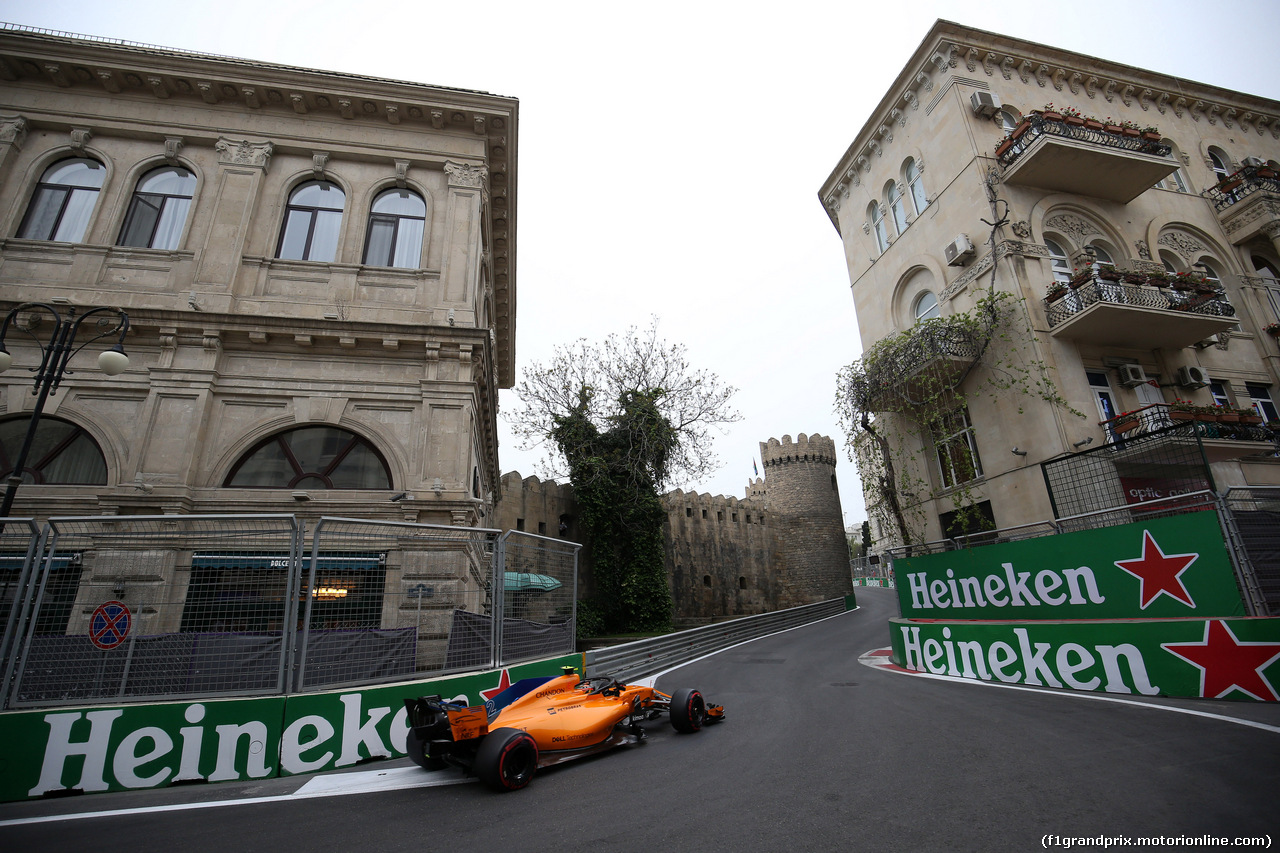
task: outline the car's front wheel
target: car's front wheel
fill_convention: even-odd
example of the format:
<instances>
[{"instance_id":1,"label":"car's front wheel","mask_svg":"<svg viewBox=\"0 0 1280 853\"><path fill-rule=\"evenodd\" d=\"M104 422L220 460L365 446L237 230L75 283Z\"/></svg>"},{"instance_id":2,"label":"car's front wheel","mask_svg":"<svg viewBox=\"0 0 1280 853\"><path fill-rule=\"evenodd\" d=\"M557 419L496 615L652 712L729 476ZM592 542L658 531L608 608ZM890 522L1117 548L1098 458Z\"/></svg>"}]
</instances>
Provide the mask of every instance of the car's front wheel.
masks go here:
<instances>
[{"instance_id":1,"label":"car's front wheel","mask_svg":"<svg viewBox=\"0 0 1280 853\"><path fill-rule=\"evenodd\" d=\"M517 790L526 786L531 780L536 770L538 761L538 749L534 738L525 731L511 728L501 728L487 734L477 752L473 768L479 779L493 789L500 792Z\"/></svg>"},{"instance_id":2,"label":"car's front wheel","mask_svg":"<svg viewBox=\"0 0 1280 853\"><path fill-rule=\"evenodd\" d=\"M701 693L693 689L685 688L676 691L672 696L670 702L670 717L672 725L678 732L685 733L697 732L702 727L706 714L706 705Z\"/></svg>"}]
</instances>

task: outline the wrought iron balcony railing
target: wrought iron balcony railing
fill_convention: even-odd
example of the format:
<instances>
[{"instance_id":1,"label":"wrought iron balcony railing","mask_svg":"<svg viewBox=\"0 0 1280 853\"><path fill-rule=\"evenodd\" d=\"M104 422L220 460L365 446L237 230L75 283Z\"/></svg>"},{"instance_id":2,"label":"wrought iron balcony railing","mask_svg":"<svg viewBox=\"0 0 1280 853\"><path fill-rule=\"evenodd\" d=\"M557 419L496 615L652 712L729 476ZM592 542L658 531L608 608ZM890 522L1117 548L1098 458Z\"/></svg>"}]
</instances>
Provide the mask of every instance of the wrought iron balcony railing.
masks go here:
<instances>
[{"instance_id":1,"label":"wrought iron balcony railing","mask_svg":"<svg viewBox=\"0 0 1280 853\"><path fill-rule=\"evenodd\" d=\"M1094 305L1104 303L1142 308L1185 312L1198 315L1229 318L1235 316L1235 310L1218 288L1202 286L1192 290L1180 290L1173 287L1160 287L1103 279L1096 270L1092 276L1063 291L1055 298L1045 300L1047 320L1051 329Z\"/></svg>"},{"instance_id":2,"label":"wrought iron balcony railing","mask_svg":"<svg viewBox=\"0 0 1280 853\"><path fill-rule=\"evenodd\" d=\"M1181 411L1168 404L1151 404L1098 423L1106 432L1109 444L1119 443L1143 436L1166 432L1173 434L1199 435L1203 440L1220 440L1244 442L1270 442L1280 448L1280 431L1267 424L1256 414L1243 416L1232 410L1217 412L1191 412Z\"/></svg>"},{"instance_id":3,"label":"wrought iron balcony railing","mask_svg":"<svg viewBox=\"0 0 1280 853\"><path fill-rule=\"evenodd\" d=\"M1171 153L1171 147L1153 138L1107 130L1106 126L1094 127L1097 122L1077 123L1073 120L1047 118L1041 113L1030 113L1024 119L1025 129L1015 128L1016 137L1010 136L1011 143L1007 148L1002 144L997 150L997 158L1004 167L1011 167L1040 137L1048 135L1074 140L1108 148L1166 157Z\"/></svg>"},{"instance_id":4,"label":"wrought iron balcony railing","mask_svg":"<svg viewBox=\"0 0 1280 853\"><path fill-rule=\"evenodd\" d=\"M1275 169L1269 166L1245 166L1202 194L1211 201L1217 211L1221 211L1248 198L1257 193L1266 192L1280 196L1280 177Z\"/></svg>"}]
</instances>

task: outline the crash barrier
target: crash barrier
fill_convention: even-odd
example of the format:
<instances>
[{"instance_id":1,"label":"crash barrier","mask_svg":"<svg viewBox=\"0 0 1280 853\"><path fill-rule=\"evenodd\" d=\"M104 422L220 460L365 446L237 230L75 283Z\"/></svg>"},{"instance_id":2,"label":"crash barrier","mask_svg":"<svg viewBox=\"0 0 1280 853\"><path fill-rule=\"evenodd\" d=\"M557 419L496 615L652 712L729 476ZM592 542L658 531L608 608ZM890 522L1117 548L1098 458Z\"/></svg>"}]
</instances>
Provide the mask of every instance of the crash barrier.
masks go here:
<instances>
[{"instance_id":1,"label":"crash barrier","mask_svg":"<svg viewBox=\"0 0 1280 853\"><path fill-rule=\"evenodd\" d=\"M1116 525L1108 524L1058 535L895 559L901 617L890 620L893 662L909 670L974 679L1112 693L1280 702L1280 618L1260 618L1246 612L1246 595L1228 529L1263 525L1268 518L1241 518L1246 513L1268 513L1237 494L1233 510L1212 501L1196 510ZM1264 536L1275 542L1274 526Z\"/></svg>"},{"instance_id":2,"label":"crash barrier","mask_svg":"<svg viewBox=\"0 0 1280 853\"><path fill-rule=\"evenodd\" d=\"M1232 558L1232 566L1247 613L1253 616L1280 614L1280 487L1231 488L1221 496L1206 490L1123 504L1059 519L987 531L887 550L891 566L904 559L995 545L1079 531L1094 530L1170 517L1212 509L1217 512Z\"/></svg>"},{"instance_id":3,"label":"crash barrier","mask_svg":"<svg viewBox=\"0 0 1280 853\"><path fill-rule=\"evenodd\" d=\"M835 599L754 616L747 616L728 621L614 646L591 650L584 653L587 676L607 675L622 681L630 681L654 675L665 670L739 643L803 625L844 612L854 606L853 596L843 599Z\"/></svg>"},{"instance_id":4,"label":"crash barrier","mask_svg":"<svg viewBox=\"0 0 1280 853\"><path fill-rule=\"evenodd\" d=\"M405 699L434 694L478 705L512 681L559 674L562 666L582 667L581 655L566 655L511 667L387 685L270 697L83 706L0 713L0 742L5 743L4 772L0 774L0 802L45 796L158 788L181 782L245 781L347 768L372 759L404 756L408 729Z\"/></svg>"},{"instance_id":5,"label":"crash barrier","mask_svg":"<svg viewBox=\"0 0 1280 853\"><path fill-rule=\"evenodd\" d=\"M101 701L129 702L216 696L270 696L424 677L430 674L472 670L572 652L578 544L512 531L322 517L307 542L303 523L289 515L54 517L42 529L20 519L5 520L0 535L0 571L4 571L4 649L4 708L31 708Z\"/></svg>"},{"instance_id":6,"label":"crash barrier","mask_svg":"<svg viewBox=\"0 0 1280 853\"><path fill-rule=\"evenodd\" d=\"M852 582L854 586L887 588L894 588L894 583L892 577L855 577Z\"/></svg>"}]
</instances>

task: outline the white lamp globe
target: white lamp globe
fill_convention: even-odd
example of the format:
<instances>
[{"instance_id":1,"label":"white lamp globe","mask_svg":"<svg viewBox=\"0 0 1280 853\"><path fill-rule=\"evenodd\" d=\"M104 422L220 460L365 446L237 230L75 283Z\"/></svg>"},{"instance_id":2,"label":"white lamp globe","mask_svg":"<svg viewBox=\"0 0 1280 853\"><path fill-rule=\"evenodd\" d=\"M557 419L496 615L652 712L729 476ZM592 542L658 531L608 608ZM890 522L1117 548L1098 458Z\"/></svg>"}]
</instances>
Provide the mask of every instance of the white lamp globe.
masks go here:
<instances>
[{"instance_id":1,"label":"white lamp globe","mask_svg":"<svg viewBox=\"0 0 1280 853\"><path fill-rule=\"evenodd\" d=\"M0 348L0 372L7 371L11 366L13 360L11 354Z\"/></svg>"},{"instance_id":2,"label":"white lamp globe","mask_svg":"<svg viewBox=\"0 0 1280 853\"><path fill-rule=\"evenodd\" d=\"M127 369L129 362L127 355L118 346L109 350L104 351L99 355L98 362L100 370L108 376L115 376Z\"/></svg>"}]
</instances>

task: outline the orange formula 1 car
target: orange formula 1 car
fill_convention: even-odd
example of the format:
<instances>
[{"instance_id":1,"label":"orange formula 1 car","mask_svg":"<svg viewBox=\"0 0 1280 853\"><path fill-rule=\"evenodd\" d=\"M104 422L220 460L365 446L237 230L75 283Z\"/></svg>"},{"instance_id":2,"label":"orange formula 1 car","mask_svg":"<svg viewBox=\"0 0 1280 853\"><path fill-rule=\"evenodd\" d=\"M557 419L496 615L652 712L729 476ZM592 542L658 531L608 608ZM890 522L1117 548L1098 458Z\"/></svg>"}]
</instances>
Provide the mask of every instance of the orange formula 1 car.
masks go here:
<instances>
[{"instance_id":1,"label":"orange formula 1 car","mask_svg":"<svg viewBox=\"0 0 1280 853\"><path fill-rule=\"evenodd\" d=\"M704 724L724 719L723 707L706 703L698 690L682 689L669 696L650 687L624 684L609 678L581 679L571 666L559 677L521 679L481 706L465 706L433 696L406 699L410 729L406 745L409 756L424 769L435 770L451 765L465 769L497 791L511 791L527 786L537 769L581 757L616 746L642 742L646 735L639 722L669 712L671 724L679 733L697 732Z\"/></svg>"}]
</instances>

